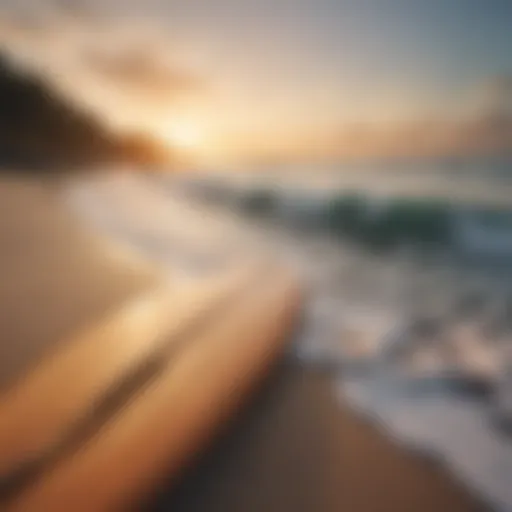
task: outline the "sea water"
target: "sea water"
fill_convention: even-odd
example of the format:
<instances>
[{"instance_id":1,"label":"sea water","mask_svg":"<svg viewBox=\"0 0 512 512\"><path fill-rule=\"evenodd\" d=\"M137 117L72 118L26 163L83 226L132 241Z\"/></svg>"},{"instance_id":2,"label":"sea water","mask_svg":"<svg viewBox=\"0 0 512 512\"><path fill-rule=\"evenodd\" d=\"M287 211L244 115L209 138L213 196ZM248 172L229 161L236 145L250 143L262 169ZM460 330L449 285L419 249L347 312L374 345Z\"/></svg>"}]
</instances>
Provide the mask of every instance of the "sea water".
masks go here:
<instances>
[{"instance_id":1,"label":"sea water","mask_svg":"<svg viewBox=\"0 0 512 512\"><path fill-rule=\"evenodd\" d=\"M492 321L492 311L511 298L512 286L512 225L491 233L492 226L470 231L473 236L461 237L463 226L457 231L459 247L420 259L403 249L384 254L366 250L321 231L300 229L307 224L307 214L313 215L337 195L355 191L377 204L395 197L444 199L465 215L472 208L491 207L509 209L512 195L512 166L476 164L454 168L432 164L422 169L401 168L331 169L304 169L282 173L278 170L237 177L235 188L238 194L250 194L251 190L271 190L278 198L279 205L261 224L263 235L280 255L296 267L309 284L310 296L303 330L297 342L297 354L304 362L322 365L334 372L336 391L341 401L347 403L377 425L399 445L441 461L454 476L497 511L512 511L512 436L499 428L494 420L492 389L504 368L503 362L512 347L512 334L498 344L489 341L485 326ZM382 356L387 339L417 317L428 317L442 326L432 339L411 347L409 357L394 361ZM463 318L449 319L449 311L476 291L483 299L483 303ZM441 348L443 343L459 348L456 357ZM503 391L512 396L512 385ZM224 186L233 187L228 176ZM480 384L491 389L480 390Z\"/></svg>"}]
</instances>

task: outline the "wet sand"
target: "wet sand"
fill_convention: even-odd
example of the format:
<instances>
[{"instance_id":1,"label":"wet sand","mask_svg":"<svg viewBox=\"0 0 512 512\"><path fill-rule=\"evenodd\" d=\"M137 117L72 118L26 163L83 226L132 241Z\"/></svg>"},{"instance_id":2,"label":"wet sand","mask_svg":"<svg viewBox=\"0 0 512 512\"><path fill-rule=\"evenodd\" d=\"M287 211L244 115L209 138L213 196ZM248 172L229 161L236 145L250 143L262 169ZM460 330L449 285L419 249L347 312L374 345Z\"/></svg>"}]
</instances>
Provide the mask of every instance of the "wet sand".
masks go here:
<instances>
[{"instance_id":1,"label":"wet sand","mask_svg":"<svg viewBox=\"0 0 512 512\"><path fill-rule=\"evenodd\" d=\"M389 440L345 406L340 407L327 374L301 367L297 362L286 361L280 364L263 390L227 430L224 436L186 472L178 486L161 494L157 500L143 506L142 510L186 512L293 512L331 512L344 510L351 512L428 512L438 510L457 512L481 511L486 509L435 463L399 449Z\"/></svg>"}]
</instances>

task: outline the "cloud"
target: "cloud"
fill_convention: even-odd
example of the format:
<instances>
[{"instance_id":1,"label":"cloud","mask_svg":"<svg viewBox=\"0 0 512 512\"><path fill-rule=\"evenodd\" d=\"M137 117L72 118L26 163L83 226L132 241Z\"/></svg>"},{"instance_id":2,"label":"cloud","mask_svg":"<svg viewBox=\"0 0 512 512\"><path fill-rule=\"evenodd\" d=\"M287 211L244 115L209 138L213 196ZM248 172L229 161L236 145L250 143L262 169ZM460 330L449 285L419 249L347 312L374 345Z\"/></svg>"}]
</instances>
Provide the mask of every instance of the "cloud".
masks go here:
<instances>
[{"instance_id":1,"label":"cloud","mask_svg":"<svg viewBox=\"0 0 512 512\"><path fill-rule=\"evenodd\" d=\"M100 10L90 2L86 2L81 0L53 0L51 4L60 14L81 19L94 19L100 15Z\"/></svg>"},{"instance_id":2,"label":"cloud","mask_svg":"<svg viewBox=\"0 0 512 512\"><path fill-rule=\"evenodd\" d=\"M67 14L88 15L98 8L91 1L83 0L2 0L0 6L0 10L5 14L17 16L23 18L41 19L41 17Z\"/></svg>"},{"instance_id":3,"label":"cloud","mask_svg":"<svg viewBox=\"0 0 512 512\"><path fill-rule=\"evenodd\" d=\"M512 115L512 75L502 74L490 78L484 81L477 90L476 103L481 116L494 115L501 114Z\"/></svg>"},{"instance_id":4,"label":"cloud","mask_svg":"<svg viewBox=\"0 0 512 512\"><path fill-rule=\"evenodd\" d=\"M499 75L489 80L488 85L489 90L494 94L501 97L505 96L509 98L512 96L512 76L508 75Z\"/></svg>"},{"instance_id":5,"label":"cloud","mask_svg":"<svg viewBox=\"0 0 512 512\"><path fill-rule=\"evenodd\" d=\"M160 47L157 51L150 47L142 45L135 46L113 51L101 49L87 49L82 54L82 63L88 70L102 79L124 88L128 87L137 92L162 95L169 94L179 94L202 91L204 83L192 73L174 66L163 57L164 49Z\"/></svg>"},{"instance_id":6,"label":"cloud","mask_svg":"<svg viewBox=\"0 0 512 512\"><path fill-rule=\"evenodd\" d=\"M46 75L63 92L97 110L116 111L117 118L124 111L136 111L135 118L155 117L159 111L168 110L177 102L191 95L204 94L208 89L208 83L196 73L174 59L176 53L169 36L151 21L131 18L113 19L99 9L93 8L90 3L77 0L55 0L38 3L38 11L30 11L31 2L16 3L12 1L9 9L0 10L0 44L22 63Z\"/></svg>"}]
</instances>

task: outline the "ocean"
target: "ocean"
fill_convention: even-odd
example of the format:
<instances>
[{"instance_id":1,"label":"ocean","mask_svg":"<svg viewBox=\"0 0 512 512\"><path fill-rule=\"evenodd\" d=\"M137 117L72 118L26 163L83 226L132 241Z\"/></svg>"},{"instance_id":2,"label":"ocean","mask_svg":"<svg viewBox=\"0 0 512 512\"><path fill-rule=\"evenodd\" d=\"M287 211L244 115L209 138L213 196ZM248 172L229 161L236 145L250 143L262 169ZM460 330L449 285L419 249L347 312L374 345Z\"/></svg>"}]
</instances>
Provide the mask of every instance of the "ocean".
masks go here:
<instances>
[{"instance_id":1,"label":"ocean","mask_svg":"<svg viewBox=\"0 0 512 512\"><path fill-rule=\"evenodd\" d=\"M310 298L303 330L297 344L297 355L308 364L320 364L335 375L337 394L402 446L442 462L469 490L485 500L494 511L512 511L512 304L512 166L480 163L459 167L443 165L418 168L381 168L282 171L215 176L211 181L216 194L204 194L206 184L200 180L194 195L241 213L289 264L294 265L309 284ZM359 208L382 217L383 212L406 200L408 205L400 210L402 217L418 216L418 204L432 216L433 210L424 206L441 201L449 210L449 216L435 216L434 232L449 218L451 238L432 248L402 229L389 248L360 242L361 223L354 216L354 209L342 209L358 229L332 229L333 204L357 195ZM371 233L389 229L389 223L379 223ZM425 221L409 228L425 229ZM502 418L507 422L508 430L502 428Z\"/></svg>"}]
</instances>

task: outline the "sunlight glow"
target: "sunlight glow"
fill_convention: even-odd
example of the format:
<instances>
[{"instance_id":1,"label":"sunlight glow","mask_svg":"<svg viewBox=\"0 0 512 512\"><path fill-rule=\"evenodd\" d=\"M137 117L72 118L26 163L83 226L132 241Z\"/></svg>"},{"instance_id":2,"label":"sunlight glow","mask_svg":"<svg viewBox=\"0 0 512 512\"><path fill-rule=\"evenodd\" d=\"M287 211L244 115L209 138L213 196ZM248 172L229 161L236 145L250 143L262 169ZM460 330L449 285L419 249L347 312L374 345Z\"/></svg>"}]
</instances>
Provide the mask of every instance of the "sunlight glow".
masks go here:
<instances>
[{"instance_id":1,"label":"sunlight glow","mask_svg":"<svg viewBox=\"0 0 512 512\"><path fill-rule=\"evenodd\" d=\"M169 145L182 149L198 149L203 145L204 139L204 134L199 126L189 122L181 121L177 121L169 124L162 128L160 135Z\"/></svg>"}]
</instances>

